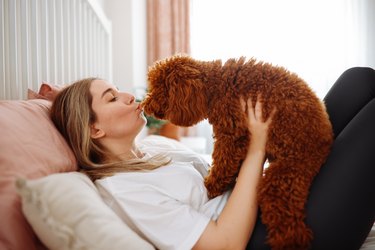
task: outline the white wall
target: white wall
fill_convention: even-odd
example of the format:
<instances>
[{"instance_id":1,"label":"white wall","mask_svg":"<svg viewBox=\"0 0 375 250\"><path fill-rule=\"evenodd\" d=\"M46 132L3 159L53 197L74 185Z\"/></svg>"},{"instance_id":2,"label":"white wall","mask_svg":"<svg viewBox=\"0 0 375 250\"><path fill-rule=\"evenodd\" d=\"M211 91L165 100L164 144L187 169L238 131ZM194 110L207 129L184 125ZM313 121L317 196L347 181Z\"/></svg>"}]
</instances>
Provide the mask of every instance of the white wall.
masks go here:
<instances>
[{"instance_id":1,"label":"white wall","mask_svg":"<svg viewBox=\"0 0 375 250\"><path fill-rule=\"evenodd\" d=\"M366 18L367 18L366 22L367 24L366 28L367 40L367 50L370 55L368 57L369 62L368 62L370 66L375 68L375 1L368 0L364 3L366 3L365 9L367 12Z\"/></svg>"},{"instance_id":2,"label":"white wall","mask_svg":"<svg viewBox=\"0 0 375 250\"><path fill-rule=\"evenodd\" d=\"M147 35L146 0L96 0L98 4L102 7L107 17L112 23L112 65L113 73L112 82L122 91L126 91L136 94L136 97L140 97L138 91L145 90L147 83ZM147 134L147 130L145 127L137 138L142 140Z\"/></svg>"},{"instance_id":3,"label":"white wall","mask_svg":"<svg viewBox=\"0 0 375 250\"><path fill-rule=\"evenodd\" d=\"M120 90L135 93L136 89L142 88L143 90L146 86L147 64L146 21L146 0L97 0L99 4L103 7L105 13L112 23L112 60L113 76L112 81Z\"/></svg>"}]
</instances>

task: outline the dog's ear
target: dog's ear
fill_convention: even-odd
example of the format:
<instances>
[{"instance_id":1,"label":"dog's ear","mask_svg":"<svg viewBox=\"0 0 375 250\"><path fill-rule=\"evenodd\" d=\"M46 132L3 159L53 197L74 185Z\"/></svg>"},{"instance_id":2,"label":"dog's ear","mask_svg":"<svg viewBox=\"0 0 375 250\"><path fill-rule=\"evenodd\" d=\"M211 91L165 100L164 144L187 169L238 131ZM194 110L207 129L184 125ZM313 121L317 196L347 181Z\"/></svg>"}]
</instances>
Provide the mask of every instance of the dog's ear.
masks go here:
<instances>
[{"instance_id":1,"label":"dog's ear","mask_svg":"<svg viewBox=\"0 0 375 250\"><path fill-rule=\"evenodd\" d=\"M169 90L169 105L166 112L166 116L168 120L177 125L182 126L191 126L206 118L207 117L208 105L206 96L206 92L203 86L201 81L197 79L181 79L174 83L173 82L173 86Z\"/></svg>"},{"instance_id":2,"label":"dog's ear","mask_svg":"<svg viewBox=\"0 0 375 250\"><path fill-rule=\"evenodd\" d=\"M148 72L149 90L148 96L143 103L146 114L151 114L160 119L165 119L177 125L184 126L190 126L202 120L207 117L207 101L205 86L204 82L207 74L205 71L204 63L193 59L188 56L179 56L181 55L168 58L162 61L157 62Z\"/></svg>"},{"instance_id":3,"label":"dog's ear","mask_svg":"<svg viewBox=\"0 0 375 250\"><path fill-rule=\"evenodd\" d=\"M191 126L206 118L207 116L208 101L206 95L206 87L205 83L206 75L204 71L203 63L186 56L177 56L169 59L169 73L165 80L168 87L168 106L165 113L166 118L173 123L180 126Z\"/></svg>"}]
</instances>

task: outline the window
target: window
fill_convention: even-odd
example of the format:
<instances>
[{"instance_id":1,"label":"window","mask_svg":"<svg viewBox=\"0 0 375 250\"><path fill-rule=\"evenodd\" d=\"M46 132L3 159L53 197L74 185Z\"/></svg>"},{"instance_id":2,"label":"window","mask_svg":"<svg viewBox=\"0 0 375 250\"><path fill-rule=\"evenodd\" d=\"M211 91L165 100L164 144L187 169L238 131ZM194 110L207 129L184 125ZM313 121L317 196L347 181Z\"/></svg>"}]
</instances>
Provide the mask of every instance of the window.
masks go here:
<instances>
[{"instance_id":1,"label":"window","mask_svg":"<svg viewBox=\"0 0 375 250\"><path fill-rule=\"evenodd\" d=\"M283 66L297 74L308 82L321 99L340 74L349 67L360 65L371 66L366 59L367 52L364 37L366 33L366 13L374 13L374 4L367 3L373 7L365 6L364 1L346 0L285 0L281 1L277 0L192 0L191 15L191 44L192 56L204 60L210 60L219 58L225 60L231 57L245 56L249 58L253 57L277 65Z\"/></svg>"},{"instance_id":2,"label":"window","mask_svg":"<svg viewBox=\"0 0 375 250\"><path fill-rule=\"evenodd\" d=\"M354 0L230 0L191 0L191 53L193 57L202 60L225 59L242 56L251 57L277 65L282 66L297 74L307 82L320 98L324 97L328 90L341 73L347 68L355 66L366 66L375 67L375 1L369 0L358 1ZM207 137L207 153L212 153L212 127L205 121L198 125L198 135Z\"/></svg>"}]
</instances>

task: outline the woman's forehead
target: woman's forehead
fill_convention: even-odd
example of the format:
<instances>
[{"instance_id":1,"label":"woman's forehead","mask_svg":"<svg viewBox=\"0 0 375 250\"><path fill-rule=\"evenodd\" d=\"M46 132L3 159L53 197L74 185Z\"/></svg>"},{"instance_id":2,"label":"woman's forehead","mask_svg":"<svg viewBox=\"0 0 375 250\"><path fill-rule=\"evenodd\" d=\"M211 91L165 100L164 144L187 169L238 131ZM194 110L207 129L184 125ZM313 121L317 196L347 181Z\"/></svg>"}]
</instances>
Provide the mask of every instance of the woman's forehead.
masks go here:
<instances>
[{"instance_id":1,"label":"woman's forehead","mask_svg":"<svg viewBox=\"0 0 375 250\"><path fill-rule=\"evenodd\" d=\"M93 82L92 80L91 87L94 89L98 88L113 87L114 85L104 80L100 79L95 79Z\"/></svg>"},{"instance_id":2,"label":"woman's forehead","mask_svg":"<svg viewBox=\"0 0 375 250\"><path fill-rule=\"evenodd\" d=\"M101 79L97 79L92 82L90 87L90 91L93 95L97 94L101 94L101 93L109 88L117 89L116 88L113 84L112 84L106 81Z\"/></svg>"}]
</instances>

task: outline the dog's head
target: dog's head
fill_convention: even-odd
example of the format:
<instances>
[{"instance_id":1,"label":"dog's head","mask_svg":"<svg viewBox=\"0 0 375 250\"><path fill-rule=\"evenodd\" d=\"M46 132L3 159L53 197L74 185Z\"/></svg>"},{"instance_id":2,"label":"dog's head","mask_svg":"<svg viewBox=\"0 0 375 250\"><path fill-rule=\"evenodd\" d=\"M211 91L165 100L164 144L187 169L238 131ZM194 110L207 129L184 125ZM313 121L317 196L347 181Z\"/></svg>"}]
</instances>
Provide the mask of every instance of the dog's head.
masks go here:
<instances>
[{"instance_id":1,"label":"dog's head","mask_svg":"<svg viewBox=\"0 0 375 250\"><path fill-rule=\"evenodd\" d=\"M146 114L155 116L156 118L168 120L175 125L184 126L189 126L193 125L207 117L207 100L205 87L206 75L202 62L197 61L187 56L174 56L158 62L153 67L149 69L148 76L148 93L143 103L143 107Z\"/></svg>"}]
</instances>

